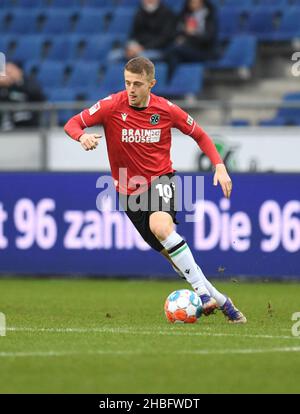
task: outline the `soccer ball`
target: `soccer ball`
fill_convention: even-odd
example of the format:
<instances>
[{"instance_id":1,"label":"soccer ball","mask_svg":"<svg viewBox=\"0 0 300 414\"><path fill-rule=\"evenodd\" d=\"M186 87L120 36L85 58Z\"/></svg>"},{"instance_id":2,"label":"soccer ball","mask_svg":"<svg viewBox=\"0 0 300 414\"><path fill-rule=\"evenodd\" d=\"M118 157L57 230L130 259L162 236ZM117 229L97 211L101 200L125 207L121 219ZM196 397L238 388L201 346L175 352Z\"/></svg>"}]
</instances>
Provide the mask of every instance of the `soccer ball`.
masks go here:
<instances>
[{"instance_id":1,"label":"soccer ball","mask_svg":"<svg viewBox=\"0 0 300 414\"><path fill-rule=\"evenodd\" d=\"M171 293L167 298L165 302L164 308L166 317L169 322L174 323L195 323L202 314L202 304L201 300L193 291L185 289L177 290Z\"/></svg>"}]
</instances>

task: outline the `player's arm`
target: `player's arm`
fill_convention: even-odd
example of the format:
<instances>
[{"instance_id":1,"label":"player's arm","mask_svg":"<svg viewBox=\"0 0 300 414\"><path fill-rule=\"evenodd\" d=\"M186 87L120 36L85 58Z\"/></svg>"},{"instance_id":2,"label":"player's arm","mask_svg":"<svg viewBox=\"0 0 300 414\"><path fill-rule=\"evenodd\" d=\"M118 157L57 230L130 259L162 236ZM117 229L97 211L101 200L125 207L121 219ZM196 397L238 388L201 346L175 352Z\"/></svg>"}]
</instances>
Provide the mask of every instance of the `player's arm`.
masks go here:
<instances>
[{"instance_id":1,"label":"player's arm","mask_svg":"<svg viewBox=\"0 0 300 414\"><path fill-rule=\"evenodd\" d=\"M174 127L178 128L180 130L185 134L191 136L197 143L202 151L207 155L215 169L215 172L213 182L215 186L219 183L225 196L225 197L229 198L231 194L232 188L232 182L227 172L227 170L220 155L217 150L212 140L208 135L187 113L174 104L171 108L171 115L172 113Z\"/></svg>"},{"instance_id":2,"label":"player's arm","mask_svg":"<svg viewBox=\"0 0 300 414\"><path fill-rule=\"evenodd\" d=\"M103 124L109 110L110 106L107 98L106 102L101 100L91 107L91 108L83 110L82 112L74 116L65 124L64 129L67 134L73 139L79 142L86 151L95 149L97 146L101 135L92 133L85 133L85 129L93 126Z\"/></svg>"},{"instance_id":3,"label":"player's arm","mask_svg":"<svg viewBox=\"0 0 300 414\"><path fill-rule=\"evenodd\" d=\"M65 132L73 139L81 143L82 148L86 150L86 151L95 149L97 147L99 139L102 135L85 133L84 131L87 126L83 120L82 113L81 113L74 116L68 121L64 127Z\"/></svg>"}]
</instances>

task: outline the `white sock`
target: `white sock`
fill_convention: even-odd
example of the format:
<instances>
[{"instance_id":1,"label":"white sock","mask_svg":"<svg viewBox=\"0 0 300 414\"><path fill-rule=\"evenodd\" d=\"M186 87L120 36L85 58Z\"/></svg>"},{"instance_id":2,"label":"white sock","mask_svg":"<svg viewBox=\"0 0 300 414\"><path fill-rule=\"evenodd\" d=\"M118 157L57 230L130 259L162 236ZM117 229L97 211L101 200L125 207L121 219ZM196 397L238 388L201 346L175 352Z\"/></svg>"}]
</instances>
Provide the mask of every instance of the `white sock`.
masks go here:
<instances>
[{"instance_id":1,"label":"white sock","mask_svg":"<svg viewBox=\"0 0 300 414\"><path fill-rule=\"evenodd\" d=\"M219 306L223 306L225 303L227 299L226 296L225 296L216 289L207 279L203 273L200 267L198 265L198 270L200 274L201 274L204 281L205 285L209 292L211 297L212 296L215 299L218 305Z\"/></svg>"},{"instance_id":2,"label":"white sock","mask_svg":"<svg viewBox=\"0 0 300 414\"><path fill-rule=\"evenodd\" d=\"M187 281L191 284L193 288L199 296L205 294L210 296L209 290L207 288L196 263L190 250L186 242L182 238L179 234L174 231L163 241L160 242L168 252L170 257L174 263L184 275Z\"/></svg>"}]
</instances>

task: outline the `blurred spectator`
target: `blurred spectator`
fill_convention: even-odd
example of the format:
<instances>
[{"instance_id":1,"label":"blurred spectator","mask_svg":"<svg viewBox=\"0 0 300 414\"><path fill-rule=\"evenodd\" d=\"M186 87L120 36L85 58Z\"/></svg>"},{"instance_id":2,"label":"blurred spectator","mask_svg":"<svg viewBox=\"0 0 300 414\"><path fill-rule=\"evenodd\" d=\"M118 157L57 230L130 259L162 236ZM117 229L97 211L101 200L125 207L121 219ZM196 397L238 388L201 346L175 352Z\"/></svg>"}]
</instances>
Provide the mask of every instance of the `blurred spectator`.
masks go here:
<instances>
[{"instance_id":1,"label":"blurred spectator","mask_svg":"<svg viewBox=\"0 0 300 414\"><path fill-rule=\"evenodd\" d=\"M176 19L172 11L159 0L141 0L140 6L135 15L133 25L128 42L124 50L111 52L110 60L126 59L127 60L139 56L143 56L153 60L160 59L163 54L162 51L170 45L174 37L174 26Z\"/></svg>"},{"instance_id":2,"label":"blurred spectator","mask_svg":"<svg viewBox=\"0 0 300 414\"><path fill-rule=\"evenodd\" d=\"M177 65L182 62L199 62L216 58L216 46L217 28L215 10L214 6L207 0L187 0L183 10L178 19L178 24L176 29L177 33L174 43L167 52L165 56L166 60L169 64L170 71L170 75L173 73Z\"/></svg>"},{"instance_id":3,"label":"blurred spectator","mask_svg":"<svg viewBox=\"0 0 300 414\"><path fill-rule=\"evenodd\" d=\"M27 78L20 67L16 64L9 61L6 65L6 76L0 76L0 102L11 103L34 102L39 102L44 100L43 94L39 85L32 79ZM16 111L0 112L0 129L5 130L10 130L15 127L32 126L38 126L39 113L26 110Z\"/></svg>"}]
</instances>

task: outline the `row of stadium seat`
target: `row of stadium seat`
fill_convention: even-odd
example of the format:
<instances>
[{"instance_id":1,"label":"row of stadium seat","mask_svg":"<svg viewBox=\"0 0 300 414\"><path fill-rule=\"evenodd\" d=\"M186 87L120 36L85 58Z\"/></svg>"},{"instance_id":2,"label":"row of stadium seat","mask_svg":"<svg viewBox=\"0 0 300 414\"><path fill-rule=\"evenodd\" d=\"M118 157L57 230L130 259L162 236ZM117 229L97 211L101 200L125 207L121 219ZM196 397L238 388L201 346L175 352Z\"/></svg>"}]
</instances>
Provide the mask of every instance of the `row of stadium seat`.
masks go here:
<instances>
[{"instance_id":1,"label":"row of stadium seat","mask_svg":"<svg viewBox=\"0 0 300 414\"><path fill-rule=\"evenodd\" d=\"M12 9L16 7L33 8L41 8L50 9L51 7L65 9L69 8L88 7L107 8L112 9L117 6L119 6L133 9L139 6L140 0L0 0L0 4L1 8ZM180 12L184 6L185 0L164 0L164 3L169 7L176 13Z\"/></svg>"},{"instance_id":2,"label":"row of stadium seat","mask_svg":"<svg viewBox=\"0 0 300 414\"><path fill-rule=\"evenodd\" d=\"M11 20L7 22L7 17L4 13L0 11L0 33L7 34L29 34L40 33L56 35L62 33L92 34L103 33L128 35L132 23L133 13L129 10L121 8L116 10L109 24L106 19L107 13L103 11L99 12L94 9L85 9L80 15L75 23L70 14L66 11L62 12L53 9L49 11L43 25L39 24L38 12L19 10L15 12ZM220 10L218 14L219 28L219 41L227 40L242 33L255 35L260 41L287 41L300 37L300 7L294 7L287 10L280 17L277 12L261 9L254 11L247 17L243 11L226 8Z\"/></svg>"},{"instance_id":3,"label":"row of stadium seat","mask_svg":"<svg viewBox=\"0 0 300 414\"><path fill-rule=\"evenodd\" d=\"M114 12L109 22L107 10L98 10L88 8L79 13L78 10L74 11L62 11L58 9L50 9L44 17L39 10L33 9L31 11L20 9L16 9L12 15L8 12L0 11L0 34L32 34L36 33L53 34L67 33L88 34L104 33L128 35L132 24L134 14L131 9L118 8ZM289 40L300 37L300 7L291 7L284 11L281 16L277 11L261 8L254 10L249 14L241 9L236 9L232 10L229 6L219 10L218 15L219 40L227 40L236 35L243 33L255 35L259 40L266 41L276 41Z\"/></svg>"},{"instance_id":4,"label":"row of stadium seat","mask_svg":"<svg viewBox=\"0 0 300 414\"><path fill-rule=\"evenodd\" d=\"M296 38L300 38L300 7L290 7L282 12L282 13L277 10L272 10L264 8L258 8L253 10L249 15L241 9L232 9L228 7L219 10L219 40L225 40L242 33L248 33L256 36L259 41L287 41Z\"/></svg>"},{"instance_id":5,"label":"row of stadium seat","mask_svg":"<svg viewBox=\"0 0 300 414\"><path fill-rule=\"evenodd\" d=\"M111 33L128 33L132 25L132 21L134 16L134 10L125 8L117 8L112 15L107 26L109 11L101 9L88 8L83 10L79 9L62 10L60 9L52 9L45 11L38 9L15 9L13 12L0 10L0 33L14 33L18 34L43 33L54 34L74 32L75 33L101 33L107 30Z\"/></svg>"},{"instance_id":6,"label":"row of stadium seat","mask_svg":"<svg viewBox=\"0 0 300 414\"><path fill-rule=\"evenodd\" d=\"M126 7L137 7L141 0L0 0L0 7L60 7L62 8L86 6L89 7L109 7L119 5ZM217 7L221 7L225 5L228 5L232 7L238 7L242 6L253 7L261 5L286 7L290 5L300 4L300 0L211 0ZM163 0L163 2L176 11L181 10L186 0Z\"/></svg>"},{"instance_id":7,"label":"row of stadium seat","mask_svg":"<svg viewBox=\"0 0 300 414\"><path fill-rule=\"evenodd\" d=\"M67 36L61 35L49 37L42 35L30 35L22 37L18 37L4 36L0 38L0 50L4 51L8 60L20 62L27 68L43 61L53 61L66 62L72 65L73 61L93 61L104 64L107 62L111 50L113 46L122 46L126 40L126 37L105 34L103 35L96 35L87 37L78 35ZM212 69L235 68L245 67L250 68L255 64L256 59L257 41L255 37L250 35L241 35L231 39L227 46L223 50L218 59L206 62L205 66Z\"/></svg>"},{"instance_id":8,"label":"row of stadium seat","mask_svg":"<svg viewBox=\"0 0 300 414\"><path fill-rule=\"evenodd\" d=\"M113 0L0 0L0 6L9 8L18 7L59 7L63 8L72 7L88 6L97 7L108 7L112 4L117 2ZM118 0L117 3L124 2L124 4L132 4L136 1L128 0Z\"/></svg>"},{"instance_id":9,"label":"row of stadium seat","mask_svg":"<svg viewBox=\"0 0 300 414\"><path fill-rule=\"evenodd\" d=\"M40 83L47 96L49 92L53 98L53 89L60 89L74 91L81 94L91 90L101 88L111 93L124 89L124 77L123 72L124 68L124 64L112 64L103 66L96 62L76 62L71 66L62 62L52 61L46 61L39 64L26 65L27 74L35 77ZM158 80L158 85L156 89L161 94L172 96L182 96L189 93L198 94L201 92L203 79L203 66L200 64L182 64L178 66L172 79L169 82L167 77L168 69L166 63L156 63L156 76Z\"/></svg>"},{"instance_id":10,"label":"row of stadium seat","mask_svg":"<svg viewBox=\"0 0 300 414\"><path fill-rule=\"evenodd\" d=\"M67 36L63 35L50 36L42 35L31 35L20 37L5 35L0 38L0 50L4 52L8 60L18 61L24 63L33 60L40 60L44 59L57 60L72 60L76 59L101 61L106 59L108 54L113 46L120 46L125 43L126 37L110 34L84 36L75 34Z\"/></svg>"}]
</instances>

